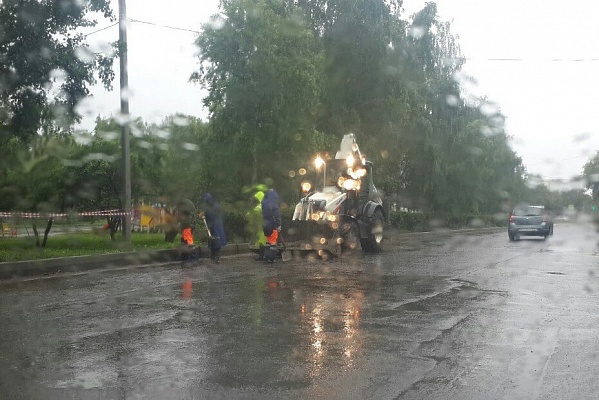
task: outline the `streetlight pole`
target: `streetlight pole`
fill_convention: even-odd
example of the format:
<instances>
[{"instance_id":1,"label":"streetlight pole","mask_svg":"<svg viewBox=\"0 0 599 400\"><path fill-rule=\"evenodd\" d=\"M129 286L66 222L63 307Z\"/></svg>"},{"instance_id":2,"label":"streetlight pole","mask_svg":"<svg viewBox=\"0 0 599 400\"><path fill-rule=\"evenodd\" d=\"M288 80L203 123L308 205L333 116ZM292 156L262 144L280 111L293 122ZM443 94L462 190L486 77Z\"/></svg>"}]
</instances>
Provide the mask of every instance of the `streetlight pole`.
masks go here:
<instances>
[{"instance_id":1,"label":"streetlight pole","mask_svg":"<svg viewBox=\"0 0 599 400\"><path fill-rule=\"evenodd\" d=\"M119 49L120 71L120 98L121 120L121 139L122 157L123 179L123 194L122 198L124 215L123 220L123 232L126 243L131 245L131 171L130 164L129 115L127 57L126 0L119 0Z\"/></svg>"}]
</instances>

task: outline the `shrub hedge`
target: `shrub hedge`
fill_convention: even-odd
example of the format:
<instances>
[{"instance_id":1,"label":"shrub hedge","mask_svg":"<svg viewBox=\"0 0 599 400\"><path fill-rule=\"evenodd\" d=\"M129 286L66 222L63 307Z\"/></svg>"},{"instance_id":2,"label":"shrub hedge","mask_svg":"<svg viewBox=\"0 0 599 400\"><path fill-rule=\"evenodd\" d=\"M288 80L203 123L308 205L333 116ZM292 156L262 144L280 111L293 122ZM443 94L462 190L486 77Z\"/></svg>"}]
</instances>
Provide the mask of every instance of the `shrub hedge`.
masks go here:
<instances>
[{"instance_id":1,"label":"shrub hedge","mask_svg":"<svg viewBox=\"0 0 599 400\"><path fill-rule=\"evenodd\" d=\"M395 212L391 211L389 217L389 223L391 227L403 231L415 232L432 230L442 228L454 229L488 227L498 227L505 226L506 222L504 216L482 215L461 215L457 216L445 215L441 216L427 213ZM228 238L231 243L245 243L249 241L252 235L247 228L248 224L248 220L246 215L247 211L241 211L233 209L225 209L223 215L225 230ZM281 212L283 220L289 220L292 218L293 208L283 208Z\"/></svg>"},{"instance_id":2,"label":"shrub hedge","mask_svg":"<svg viewBox=\"0 0 599 400\"><path fill-rule=\"evenodd\" d=\"M500 227L505 226L506 220L503 215L460 215L456 216L450 215L437 215L425 213L395 212L390 212L389 221L391 227L405 231L428 231L432 229L439 228L457 229L466 228L495 227Z\"/></svg>"}]
</instances>

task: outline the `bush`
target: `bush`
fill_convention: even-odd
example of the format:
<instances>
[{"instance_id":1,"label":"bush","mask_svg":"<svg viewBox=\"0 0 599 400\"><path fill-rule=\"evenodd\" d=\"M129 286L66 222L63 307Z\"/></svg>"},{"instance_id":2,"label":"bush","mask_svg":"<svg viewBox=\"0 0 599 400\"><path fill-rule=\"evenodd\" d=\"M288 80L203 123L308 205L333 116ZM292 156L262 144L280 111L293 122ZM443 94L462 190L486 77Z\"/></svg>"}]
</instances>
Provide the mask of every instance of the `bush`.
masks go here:
<instances>
[{"instance_id":1,"label":"bush","mask_svg":"<svg viewBox=\"0 0 599 400\"><path fill-rule=\"evenodd\" d=\"M456 216L450 215L444 215L442 216L424 213L400 212L396 212L390 211L389 220L391 227L402 230L411 232L418 231L428 231L432 229L439 228L458 229L472 227L470 228L489 227L499 227L505 225L505 221L494 216L490 215L460 215Z\"/></svg>"},{"instance_id":2,"label":"bush","mask_svg":"<svg viewBox=\"0 0 599 400\"><path fill-rule=\"evenodd\" d=\"M46 248L36 247L34 237L0 238L0 262L55 258L59 257L80 256L94 254L116 253L131 250L120 240L112 241L107 233L97 234L90 232L82 232L57 235L50 237ZM132 245L134 250L156 250L172 248L177 246L164 241L164 235L158 234L139 233L135 232L132 236Z\"/></svg>"},{"instance_id":3,"label":"bush","mask_svg":"<svg viewBox=\"0 0 599 400\"><path fill-rule=\"evenodd\" d=\"M247 227L249 223L248 219L246 215L249 210L240 210L231 209L227 210L223 210L223 222L228 241L233 243L238 242L242 242L244 243L249 241L250 237Z\"/></svg>"},{"instance_id":4,"label":"bush","mask_svg":"<svg viewBox=\"0 0 599 400\"><path fill-rule=\"evenodd\" d=\"M401 212L395 212L391 211L389 217L390 225L395 228L402 230L413 231L425 231L429 229L429 223L430 219L428 214L421 213Z\"/></svg>"}]
</instances>

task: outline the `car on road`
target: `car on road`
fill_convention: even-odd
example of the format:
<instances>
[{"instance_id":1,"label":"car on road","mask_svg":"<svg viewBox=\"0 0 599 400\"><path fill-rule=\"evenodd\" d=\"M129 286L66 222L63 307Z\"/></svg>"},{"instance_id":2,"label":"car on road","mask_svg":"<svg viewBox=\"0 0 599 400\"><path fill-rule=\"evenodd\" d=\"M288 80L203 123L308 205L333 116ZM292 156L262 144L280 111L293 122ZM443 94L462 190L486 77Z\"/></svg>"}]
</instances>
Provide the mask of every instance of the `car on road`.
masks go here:
<instances>
[{"instance_id":1,"label":"car on road","mask_svg":"<svg viewBox=\"0 0 599 400\"><path fill-rule=\"evenodd\" d=\"M544 239L553 234L553 222L551 217L544 206L536 205L522 205L514 208L510 215L508 225L508 235L511 242L517 240L522 236L542 236Z\"/></svg>"}]
</instances>

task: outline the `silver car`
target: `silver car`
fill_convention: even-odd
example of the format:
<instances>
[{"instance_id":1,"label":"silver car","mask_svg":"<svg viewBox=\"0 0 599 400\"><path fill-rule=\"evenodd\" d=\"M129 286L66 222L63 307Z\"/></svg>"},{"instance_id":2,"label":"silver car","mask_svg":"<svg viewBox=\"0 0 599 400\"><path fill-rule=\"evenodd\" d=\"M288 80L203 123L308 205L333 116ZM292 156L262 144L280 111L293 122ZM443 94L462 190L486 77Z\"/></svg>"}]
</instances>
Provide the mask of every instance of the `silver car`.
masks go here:
<instances>
[{"instance_id":1,"label":"silver car","mask_svg":"<svg viewBox=\"0 0 599 400\"><path fill-rule=\"evenodd\" d=\"M522 236L542 236L544 239L553 234L553 222L550 216L547 212L544 206L517 206L512 212L509 219L508 228L508 236L511 241L518 240Z\"/></svg>"}]
</instances>

